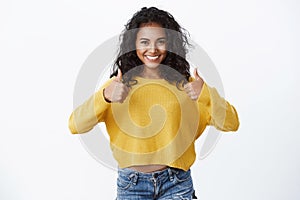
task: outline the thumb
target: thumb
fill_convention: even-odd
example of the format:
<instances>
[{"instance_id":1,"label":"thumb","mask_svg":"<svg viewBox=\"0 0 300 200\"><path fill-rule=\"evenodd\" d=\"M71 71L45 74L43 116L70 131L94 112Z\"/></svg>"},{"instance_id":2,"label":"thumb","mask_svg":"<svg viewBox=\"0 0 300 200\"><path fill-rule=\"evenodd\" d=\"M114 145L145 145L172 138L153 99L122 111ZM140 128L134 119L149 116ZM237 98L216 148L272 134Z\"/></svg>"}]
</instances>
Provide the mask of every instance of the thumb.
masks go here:
<instances>
[{"instance_id":1,"label":"thumb","mask_svg":"<svg viewBox=\"0 0 300 200\"><path fill-rule=\"evenodd\" d=\"M118 67L118 73L116 79L117 81L121 82L122 78L122 73L120 69Z\"/></svg>"},{"instance_id":2,"label":"thumb","mask_svg":"<svg viewBox=\"0 0 300 200\"><path fill-rule=\"evenodd\" d=\"M202 78L198 75L197 68L195 68L194 71L194 76L196 80L198 80Z\"/></svg>"}]
</instances>

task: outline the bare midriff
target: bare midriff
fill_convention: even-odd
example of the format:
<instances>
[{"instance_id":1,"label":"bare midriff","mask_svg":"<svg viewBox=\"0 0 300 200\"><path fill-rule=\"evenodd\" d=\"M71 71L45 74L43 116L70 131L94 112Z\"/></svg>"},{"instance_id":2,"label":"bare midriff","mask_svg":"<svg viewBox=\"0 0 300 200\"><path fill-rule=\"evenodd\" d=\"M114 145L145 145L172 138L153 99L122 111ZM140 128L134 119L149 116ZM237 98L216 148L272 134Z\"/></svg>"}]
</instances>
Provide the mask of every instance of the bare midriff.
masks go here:
<instances>
[{"instance_id":1,"label":"bare midriff","mask_svg":"<svg viewBox=\"0 0 300 200\"><path fill-rule=\"evenodd\" d=\"M162 170L167 168L169 166L165 165L137 165L139 166L135 166L127 167L136 171L137 171L145 173L148 173Z\"/></svg>"}]
</instances>

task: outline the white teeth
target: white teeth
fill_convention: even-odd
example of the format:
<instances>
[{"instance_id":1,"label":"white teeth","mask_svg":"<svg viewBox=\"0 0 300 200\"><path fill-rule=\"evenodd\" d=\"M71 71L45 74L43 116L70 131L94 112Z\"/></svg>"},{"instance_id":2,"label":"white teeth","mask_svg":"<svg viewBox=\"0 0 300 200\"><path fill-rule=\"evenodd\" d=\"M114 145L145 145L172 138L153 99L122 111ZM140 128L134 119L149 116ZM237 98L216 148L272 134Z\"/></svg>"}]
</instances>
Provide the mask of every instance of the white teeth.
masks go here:
<instances>
[{"instance_id":1,"label":"white teeth","mask_svg":"<svg viewBox=\"0 0 300 200\"><path fill-rule=\"evenodd\" d=\"M156 60L158 57L159 56L145 56L150 60Z\"/></svg>"}]
</instances>

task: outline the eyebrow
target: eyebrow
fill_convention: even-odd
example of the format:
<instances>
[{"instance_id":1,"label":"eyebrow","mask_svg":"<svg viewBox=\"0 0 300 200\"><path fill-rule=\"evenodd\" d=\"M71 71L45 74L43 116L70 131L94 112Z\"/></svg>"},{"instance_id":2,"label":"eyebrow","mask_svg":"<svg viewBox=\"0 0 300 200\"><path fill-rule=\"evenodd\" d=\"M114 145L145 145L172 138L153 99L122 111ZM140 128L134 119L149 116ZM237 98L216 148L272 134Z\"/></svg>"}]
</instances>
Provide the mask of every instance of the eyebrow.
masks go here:
<instances>
[{"instance_id":1,"label":"eyebrow","mask_svg":"<svg viewBox=\"0 0 300 200\"><path fill-rule=\"evenodd\" d=\"M157 38L157 40L166 39L166 37L159 37L161 38ZM151 39L145 38L140 38L140 40L149 40Z\"/></svg>"}]
</instances>

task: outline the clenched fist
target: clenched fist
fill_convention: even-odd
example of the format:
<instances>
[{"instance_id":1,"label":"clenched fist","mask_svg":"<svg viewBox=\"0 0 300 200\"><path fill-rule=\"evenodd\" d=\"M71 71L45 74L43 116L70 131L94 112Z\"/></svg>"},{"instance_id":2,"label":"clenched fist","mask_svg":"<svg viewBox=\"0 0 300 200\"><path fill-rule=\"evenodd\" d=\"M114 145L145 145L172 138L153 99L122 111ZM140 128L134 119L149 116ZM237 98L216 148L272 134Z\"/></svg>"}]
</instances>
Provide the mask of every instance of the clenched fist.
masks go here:
<instances>
[{"instance_id":1,"label":"clenched fist","mask_svg":"<svg viewBox=\"0 0 300 200\"><path fill-rule=\"evenodd\" d=\"M111 84L104 89L104 95L105 99L115 103L116 102L123 103L126 98L128 95L129 91L129 87L122 83L122 74L120 69L118 69L118 73L117 76L111 83Z\"/></svg>"},{"instance_id":2,"label":"clenched fist","mask_svg":"<svg viewBox=\"0 0 300 200\"><path fill-rule=\"evenodd\" d=\"M197 70L196 68L194 71L195 80L184 85L184 87L185 91L189 97L193 100L197 100L201 92L202 88L202 87L204 83L203 79L198 75Z\"/></svg>"}]
</instances>

